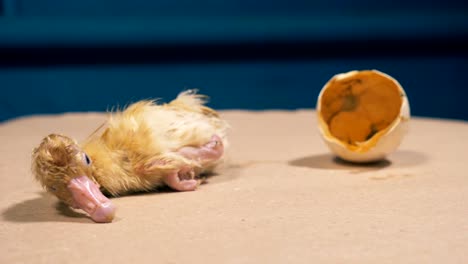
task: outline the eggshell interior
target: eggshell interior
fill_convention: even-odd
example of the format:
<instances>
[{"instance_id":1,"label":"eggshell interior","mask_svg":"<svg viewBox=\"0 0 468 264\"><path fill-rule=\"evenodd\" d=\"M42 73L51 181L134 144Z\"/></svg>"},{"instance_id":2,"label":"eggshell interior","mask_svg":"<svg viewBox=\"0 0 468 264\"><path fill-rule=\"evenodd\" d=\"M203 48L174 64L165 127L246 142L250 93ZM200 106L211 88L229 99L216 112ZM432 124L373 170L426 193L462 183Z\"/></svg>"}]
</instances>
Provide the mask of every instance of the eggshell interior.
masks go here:
<instances>
[{"instance_id":1,"label":"eggshell interior","mask_svg":"<svg viewBox=\"0 0 468 264\"><path fill-rule=\"evenodd\" d=\"M354 71L349 74L343 75L339 78L335 78L330 81L324 89L320 99L320 114L322 119L328 127L328 131L330 135L351 149L367 141L375 141L399 116L404 94L398 85L394 80L374 71Z\"/></svg>"}]
</instances>

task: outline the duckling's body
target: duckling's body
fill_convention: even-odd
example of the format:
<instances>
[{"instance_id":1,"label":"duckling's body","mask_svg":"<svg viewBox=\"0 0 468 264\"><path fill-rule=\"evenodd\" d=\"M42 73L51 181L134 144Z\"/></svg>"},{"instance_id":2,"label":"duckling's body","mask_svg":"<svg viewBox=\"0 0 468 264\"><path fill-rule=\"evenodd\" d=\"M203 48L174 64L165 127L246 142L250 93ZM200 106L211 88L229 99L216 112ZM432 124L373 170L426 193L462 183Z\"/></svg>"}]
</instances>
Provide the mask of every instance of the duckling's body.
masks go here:
<instances>
[{"instance_id":1,"label":"duckling's body","mask_svg":"<svg viewBox=\"0 0 468 264\"><path fill-rule=\"evenodd\" d=\"M198 175L212 171L221 162L226 144L226 135L227 125L215 111L203 105L203 97L190 91L181 94L169 104L159 105L151 101L141 101L131 105L125 110L111 115L102 134L93 136L80 146L66 136L52 135L45 138L39 147L35 149L33 156L33 172L46 189L70 206L86 210L96 222L107 222L112 220L115 209L102 192L116 196L138 191L147 191L166 185L178 191L188 191L195 190L199 182Z\"/></svg>"}]
</instances>

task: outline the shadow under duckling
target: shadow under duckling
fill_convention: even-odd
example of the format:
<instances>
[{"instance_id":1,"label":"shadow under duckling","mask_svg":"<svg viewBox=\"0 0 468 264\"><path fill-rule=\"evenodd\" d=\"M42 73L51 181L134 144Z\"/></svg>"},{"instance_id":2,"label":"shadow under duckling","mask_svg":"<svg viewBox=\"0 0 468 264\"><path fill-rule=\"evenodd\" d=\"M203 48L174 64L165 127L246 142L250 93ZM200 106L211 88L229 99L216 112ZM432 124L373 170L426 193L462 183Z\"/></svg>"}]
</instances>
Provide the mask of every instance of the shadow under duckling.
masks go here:
<instances>
[{"instance_id":1,"label":"shadow under duckling","mask_svg":"<svg viewBox=\"0 0 468 264\"><path fill-rule=\"evenodd\" d=\"M200 175L212 172L214 168L222 162L224 151L227 145L227 122L221 119L216 111L204 105L206 97L190 90L180 94L176 99L167 104L158 105L155 101L142 101L132 104L123 111L118 111L111 114L102 133L92 135L84 144L78 144L75 140L62 135L52 134L44 138L38 147L33 150L32 159L32 172L45 189L73 208L84 210L96 222L112 222L116 208L104 193L114 197L140 191L150 191L165 185L177 191L194 191L200 183Z\"/></svg>"}]
</instances>

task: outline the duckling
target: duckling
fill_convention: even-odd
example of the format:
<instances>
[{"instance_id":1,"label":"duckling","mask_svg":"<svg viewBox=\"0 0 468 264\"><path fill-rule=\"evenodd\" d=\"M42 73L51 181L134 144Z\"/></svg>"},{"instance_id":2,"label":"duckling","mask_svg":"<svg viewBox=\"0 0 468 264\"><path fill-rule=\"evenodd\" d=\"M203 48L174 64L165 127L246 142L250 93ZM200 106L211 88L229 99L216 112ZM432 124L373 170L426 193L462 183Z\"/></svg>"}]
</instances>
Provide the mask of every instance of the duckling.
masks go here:
<instances>
[{"instance_id":1,"label":"duckling","mask_svg":"<svg viewBox=\"0 0 468 264\"><path fill-rule=\"evenodd\" d=\"M176 99L167 104L162 104L149 100L140 101L130 105L125 110L112 112L103 129L98 129L82 144L64 135L50 134L41 141L40 145L32 151L32 171L36 178L44 188L70 207L83 210L96 222L112 222L116 208L108 197L119 196L142 191L151 191L163 186L168 186L177 191L194 191L202 180L200 176L213 171L223 160L223 155L227 146L227 122L220 118L216 111L204 105L206 96L199 95L193 89L179 94Z\"/></svg>"}]
</instances>

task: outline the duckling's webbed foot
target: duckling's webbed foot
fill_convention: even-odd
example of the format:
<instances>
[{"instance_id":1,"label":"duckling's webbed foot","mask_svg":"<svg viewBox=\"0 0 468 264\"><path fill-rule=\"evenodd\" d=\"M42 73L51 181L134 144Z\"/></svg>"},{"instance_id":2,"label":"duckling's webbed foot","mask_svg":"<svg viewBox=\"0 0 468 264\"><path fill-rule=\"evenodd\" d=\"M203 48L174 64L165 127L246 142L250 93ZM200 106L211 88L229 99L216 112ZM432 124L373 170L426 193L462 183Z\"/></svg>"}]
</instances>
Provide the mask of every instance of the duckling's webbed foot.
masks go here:
<instances>
[{"instance_id":1,"label":"duckling's webbed foot","mask_svg":"<svg viewBox=\"0 0 468 264\"><path fill-rule=\"evenodd\" d=\"M207 143L199 147L188 146L180 148L177 153L188 159L195 161L202 166L204 166L221 158L223 154L224 150L222 139L218 136L214 135ZM166 175L163 179L166 184L170 187L176 190L181 191L192 191L196 189L198 185L200 180L195 179L195 172L193 167L187 166Z\"/></svg>"},{"instance_id":2,"label":"duckling's webbed foot","mask_svg":"<svg viewBox=\"0 0 468 264\"><path fill-rule=\"evenodd\" d=\"M86 176L81 176L73 179L69 182L68 187L72 195L73 201L72 207L83 210L96 222L102 223L106 222L110 222L113 220L115 213L115 207L109 199L103 195L98 186Z\"/></svg>"},{"instance_id":3,"label":"duckling's webbed foot","mask_svg":"<svg viewBox=\"0 0 468 264\"><path fill-rule=\"evenodd\" d=\"M166 175L163 179L164 181L167 185L175 190L180 191L193 191L197 188L198 184L198 180L194 179L195 177L195 173L193 169L194 168L186 167L181 168L183 169L178 170Z\"/></svg>"},{"instance_id":4,"label":"duckling's webbed foot","mask_svg":"<svg viewBox=\"0 0 468 264\"><path fill-rule=\"evenodd\" d=\"M218 160L223 155L224 149L223 143L221 138L217 135L213 135L208 143L200 147L194 147L190 146L184 147L178 150L178 154L179 153L186 158L194 160L201 163L202 165Z\"/></svg>"}]
</instances>

